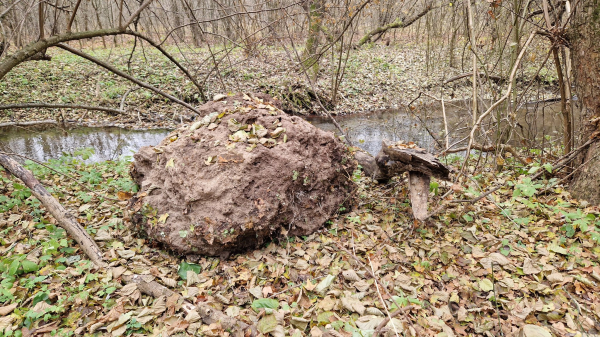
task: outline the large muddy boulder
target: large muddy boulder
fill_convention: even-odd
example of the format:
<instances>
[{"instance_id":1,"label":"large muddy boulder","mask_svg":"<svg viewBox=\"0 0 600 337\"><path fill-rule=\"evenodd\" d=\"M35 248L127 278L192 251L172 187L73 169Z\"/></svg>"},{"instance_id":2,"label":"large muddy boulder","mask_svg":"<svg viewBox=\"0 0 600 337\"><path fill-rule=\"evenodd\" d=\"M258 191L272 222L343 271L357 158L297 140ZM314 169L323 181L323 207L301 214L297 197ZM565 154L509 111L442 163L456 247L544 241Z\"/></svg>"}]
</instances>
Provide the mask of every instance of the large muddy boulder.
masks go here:
<instances>
[{"instance_id":1,"label":"large muddy boulder","mask_svg":"<svg viewBox=\"0 0 600 337\"><path fill-rule=\"evenodd\" d=\"M238 95L225 98L218 102L210 102L201 108L207 115L174 131L157 146L143 148L135 155L131 174L141 189L132 201L133 215L131 221L151 238L182 254L226 255L252 248L282 233L293 235L307 235L317 230L335 213L348 202L355 188L350 179L355 165L345 147L333 134L320 130L299 117L286 115L265 97Z\"/></svg>"}]
</instances>

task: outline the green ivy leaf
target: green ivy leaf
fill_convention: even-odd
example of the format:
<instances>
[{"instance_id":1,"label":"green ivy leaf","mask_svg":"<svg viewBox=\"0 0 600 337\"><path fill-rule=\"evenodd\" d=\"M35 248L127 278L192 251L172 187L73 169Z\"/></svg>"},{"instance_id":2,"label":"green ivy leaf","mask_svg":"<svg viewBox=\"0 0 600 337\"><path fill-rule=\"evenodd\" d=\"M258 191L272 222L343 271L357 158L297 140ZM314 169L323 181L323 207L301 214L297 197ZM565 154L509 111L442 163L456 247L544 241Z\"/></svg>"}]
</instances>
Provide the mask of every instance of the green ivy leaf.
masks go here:
<instances>
[{"instance_id":1,"label":"green ivy leaf","mask_svg":"<svg viewBox=\"0 0 600 337\"><path fill-rule=\"evenodd\" d=\"M259 311L257 310L261 308L270 309L276 309L279 307L279 303L277 300L268 298L264 298L262 299L258 299L254 300L251 306L255 311Z\"/></svg>"},{"instance_id":2,"label":"green ivy leaf","mask_svg":"<svg viewBox=\"0 0 600 337\"><path fill-rule=\"evenodd\" d=\"M24 273L28 273L37 271L38 269L38 265L35 263L28 260L25 260L21 262L23 269Z\"/></svg>"},{"instance_id":3,"label":"green ivy leaf","mask_svg":"<svg viewBox=\"0 0 600 337\"><path fill-rule=\"evenodd\" d=\"M18 271L20 265L20 261L18 259L14 259L16 260L13 260L9 267L9 271L8 269L9 275L16 275Z\"/></svg>"},{"instance_id":4,"label":"green ivy leaf","mask_svg":"<svg viewBox=\"0 0 600 337\"><path fill-rule=\"evenodd\" d=\"M198 274L201 272L201 266L197 264L192 263L188 263L184 261L182 261L179 267L178 274L183 280L187 280L187 271L192 271Z\"/></svg>"}]
</instances>

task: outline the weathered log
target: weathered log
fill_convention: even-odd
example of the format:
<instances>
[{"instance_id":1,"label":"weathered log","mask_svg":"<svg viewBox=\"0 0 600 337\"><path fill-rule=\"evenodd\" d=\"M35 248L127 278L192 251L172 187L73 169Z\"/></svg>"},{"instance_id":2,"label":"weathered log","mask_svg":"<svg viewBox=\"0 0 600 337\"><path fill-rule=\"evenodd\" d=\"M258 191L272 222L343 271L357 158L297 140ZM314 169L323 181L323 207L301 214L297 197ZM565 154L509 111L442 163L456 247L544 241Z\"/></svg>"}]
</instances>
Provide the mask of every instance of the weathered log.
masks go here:
<instances>
[{"instance_id":1,"label":"weathered log","mask_svg":"<svg viewBox=\"0 0 600 337\"><path fill-rule=\"evenodd\" d=\"M192 311L197 311L204 324L220 323L224 330L229 330L233 332L233 336L248 337L257 335L257 331L255 325L249 325L235 318L228 316L220 311L213 308L206 304L200 303L195 305L187 301L184 301L182 308L188 315ZM124 275L123 280L128 283L136 283L140 291L145 294L156 298L163 296L170 297L175 294L179 295L153 280L152 276L146 275Z\"/></svg>"},{"instance_id":2,"label":"weathered log","mask_svg":"<svg viewBox=\"0 0 600 337\"><path fill-rule=\"evenodd\" d=\"M30 171L24 168L17 162L5 154L0 153L0 165L13 175L18 178L31 190L33 195L41 202L57 221L57 224L67 232L80 246L83 251L97 267L103 267L107 265L103 260L103 256L102 252L90 235L78 224L76 218L63 207L43 186L34 176Z\"/></svg>"},{"instance_id":3,"label":"weathered log","mask_svg":"<svg viewBox=\"0 0 600 337\"><path fill-rule=\"evenodd\" d=\"M442 180L449 180L450 169L448 168L433 155L422 149L416 148L408 148L400 147L395 144L390 144L383 140L382 143L382 152L389 156L389 159L405 165L405 171L414 171L422 173L429 176L433 176Z\"/></svg>"},{"instance_id":4,"label":"weathered log","mask_svg":"<svg viewBox=\"0 0 600 337\"><path fill-rule=\"evenodd\" d=\"M17 126L24 127L28 126L49 125L56 125L59 123L55 120L51 119L47 119L47 120L36 121L16 122L10 122L0 123L0 128L7 127L12 127Z\"/></svg>"},{"instance_id":5,"label":"weathered log","mask_svg":"<svg viewBox=\"0 0 600 337\"><path fill-rule=\"evenodd\" d=\"M428 212L428 198L430 182L430 177L433 176L442 180L449 180L450 169L440 162L436 157L422 149L415 147L404 146L402 143L392 144L382 140L382 142L382 149L379 154L375 157L360 151L355 153L355 158L362 167L366 175L380 182L384 182L392 178L405 172L409 172L409 184L410 196L414 217L419 220L423 221L429 217Z\"/></svg>"}]
</instances>

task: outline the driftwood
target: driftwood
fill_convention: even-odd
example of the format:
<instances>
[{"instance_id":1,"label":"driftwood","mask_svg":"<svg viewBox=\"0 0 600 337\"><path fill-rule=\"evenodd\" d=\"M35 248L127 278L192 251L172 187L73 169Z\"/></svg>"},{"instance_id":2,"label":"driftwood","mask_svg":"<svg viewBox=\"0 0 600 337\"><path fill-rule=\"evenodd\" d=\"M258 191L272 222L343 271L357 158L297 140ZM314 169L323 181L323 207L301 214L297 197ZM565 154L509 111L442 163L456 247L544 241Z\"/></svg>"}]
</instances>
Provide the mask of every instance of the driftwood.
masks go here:
<instances>
[{"instance_id":1,"label":"driftwood","mask_svg":"<svg viewBox=\"0 0 600 337\"><path fill-rule=\"evenodd\" d=\"M10 122L0 123L0 128L5 127L10 127L17 126L24 127L28 126L49 125L56 125L59 123L55 120L51 119L47 119L47 120L36 121L20 122Z\"/></svg>"},{"instance_id":2,"label":"driftwood","mask_svg":"<svg viewBox=\"0 0 600 337\"><path fill-rule=\"evenodd\" d=\"M444 165L433 155L424 150L411 145L411 147L401 143L389 143L384 140L382 143L382 149L378 155L374 158L369 155L362 152L357 152L354 157L362 167L365 173L377 181L384 182L392 178L405 172L409 172L409 182L410 196L414 217L419 220L424 220L429 217L427 212L430 181L431 176L435 177L441 180L449 180L450 169Z\"/></svg>"}]
</instances>

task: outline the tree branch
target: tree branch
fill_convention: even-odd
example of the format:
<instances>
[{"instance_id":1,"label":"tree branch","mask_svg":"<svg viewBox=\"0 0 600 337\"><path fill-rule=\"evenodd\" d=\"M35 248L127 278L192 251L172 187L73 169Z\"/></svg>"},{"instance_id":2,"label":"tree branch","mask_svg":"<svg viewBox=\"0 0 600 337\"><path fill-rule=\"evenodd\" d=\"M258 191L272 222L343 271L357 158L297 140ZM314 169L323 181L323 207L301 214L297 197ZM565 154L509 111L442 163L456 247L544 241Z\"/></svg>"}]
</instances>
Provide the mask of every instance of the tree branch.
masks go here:
<instances>
[{"instance_id":1,"label":"tree branch","mask_svg":"<svg viewBox=\"0 0 600 337\"><path fill-rule=\"evenodd\" d=\"M72 24L73 24L75 17L81 3L81 0L77 0L77 2L73 10L73 12L69 20L66 30L67 33L71 33Z\"/></svg>"},{"instance_id":2,"label":"tree branch","mask_svg":"<svg viewBox=\"0 0 600 337\"><path fill-rule=\"evenodd\" d=\"M187 103L173 96L162 91L157 88L139 80L129 75L102 61L69 46L65 44L60 43L56 45L56 46L88 60L102 67L115 74L131 81L138 85L154 92L174 102L179 104L196 113L197 114L201 113L196 109Z\"/></svg>"},{"instance_id":3,"label":"tree branch","mask_svg":"<svg viewBox=\"0 0 600 337\"><path fill-rule=\"evenodd\" d=\"M140 6L137 11L132 14L127 20L125 24L120 28L124 29L128 27L135 19L145 8L149 6L152 1L153 0L148 0Z\"/></svg>"},{"instance_id":4,"label":"tree branch","mask_svg":"<svg viewBox=\"0 0 600 337\"><path fill-rule=\"evenodd\" d=\"M205 103L208 99L202 87L185 67L184 67L172 56L163 48L157 43L152 40L146 36L134 31L130 31L128 34L139 38L147 42L158 50L173 63L179 68L198 89L202 99Z\"/></svg>"},{"instance_id":5,"label":"tree branch","mask_svg":"<svg viewBox=\"0 0 600 337\"><path fill-rule=\"evenodd\" d=\"M433 7L431 3L428 3L422 11L418 13L413 17L406 20L397 19L395 22L379 27L367 33L358 43L356 47L360 47L366 43L370 42L373 36L380 34L381 35L391 29L404 28L409 26L415 22L420 18L428 13Z\"/></svg>"},{"instance_id":6,"label":"tree branch","mask_svg":"<svg viewBox=\"0 0 600 337\"><path fill-rule=\"evenodd\" d=\"M110 29L105 29L58 35L53 36L37 41L26 46L20 50L9 56L0 64L0 80L11 70L16 66L38 53L43 51L50 47L51 47L63 42L79 40L103 36L117 35L126 33L126 31L118 28L112 28Z\"/></svg>"}]
</instances>

